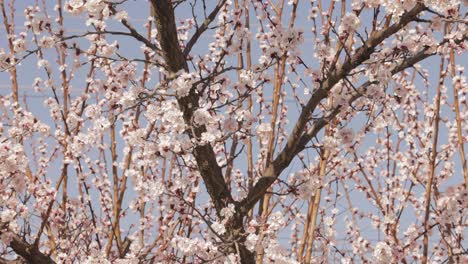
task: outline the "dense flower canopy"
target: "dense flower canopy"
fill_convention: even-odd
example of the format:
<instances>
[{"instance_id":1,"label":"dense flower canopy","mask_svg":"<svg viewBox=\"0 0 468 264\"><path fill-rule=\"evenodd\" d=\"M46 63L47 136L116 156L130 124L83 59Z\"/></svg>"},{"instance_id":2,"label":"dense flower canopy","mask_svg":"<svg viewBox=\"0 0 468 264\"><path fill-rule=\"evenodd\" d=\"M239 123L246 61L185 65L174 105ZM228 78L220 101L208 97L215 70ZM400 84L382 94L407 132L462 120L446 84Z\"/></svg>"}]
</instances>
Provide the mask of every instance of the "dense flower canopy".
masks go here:
<instances>
[{"instance_id":1,"label":"dense flower canopy","mask_svg":"<svg viewBox=\"0 0 468 264\"><path fill-rule=\"evenodd\" d=\"M16 260L28 263L440 263L467 263L468 255L465 243L468 172L465 147L468 140L468 108L465 70L468 33L465 4L457 0L306 0L220 0L216 1L184 0L85 0L27 1L0 0L2 22L0 45L0 263Z\"/></svg>"}]
</instances>

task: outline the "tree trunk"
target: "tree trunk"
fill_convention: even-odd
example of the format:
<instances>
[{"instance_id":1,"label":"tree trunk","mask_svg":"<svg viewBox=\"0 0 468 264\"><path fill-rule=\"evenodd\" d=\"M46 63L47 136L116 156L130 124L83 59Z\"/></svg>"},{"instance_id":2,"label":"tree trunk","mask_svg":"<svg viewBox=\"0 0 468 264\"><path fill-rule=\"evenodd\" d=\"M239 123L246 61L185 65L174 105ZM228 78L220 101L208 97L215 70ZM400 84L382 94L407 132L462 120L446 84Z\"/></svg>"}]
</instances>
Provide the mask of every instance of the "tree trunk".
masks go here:
<instances>
[{"instance_id":1,"label":"tree trunk","mask_svg":"<svg viewBox=\"0 0 468 264\"><path fill-rule=\"evenodd\" d=\"M226 226L227 231L224 238L228 244L227 252L239 254L242 263L255 263L254 253L250 252L244 245L245 239L245 232L243 222L244 215L237 204L233 199L227 185L224 180L223 172L216 160L216 156L212 147L208 144L195 146L193 152L199 170L219 218L221 210L231 204L236 205L236 214L233 218ZM154 11L154 19L158 32L158 38L161 48L160 52L164 59L166 70L172 74L182 71L188 71L188 66L183 52L180 47L177 35L177 30L175 20L174 10L170 1L164 0L150 0ZM180 109L183 113L184 120L187 126L191 128L187 132L190 138L199 139L206 130L205 126L192 127L192 119L194 111L199 107L199 96L196 92L193 86L188 95L184 97L178 97L177 99Z\"/></svg>"}]
</instances>

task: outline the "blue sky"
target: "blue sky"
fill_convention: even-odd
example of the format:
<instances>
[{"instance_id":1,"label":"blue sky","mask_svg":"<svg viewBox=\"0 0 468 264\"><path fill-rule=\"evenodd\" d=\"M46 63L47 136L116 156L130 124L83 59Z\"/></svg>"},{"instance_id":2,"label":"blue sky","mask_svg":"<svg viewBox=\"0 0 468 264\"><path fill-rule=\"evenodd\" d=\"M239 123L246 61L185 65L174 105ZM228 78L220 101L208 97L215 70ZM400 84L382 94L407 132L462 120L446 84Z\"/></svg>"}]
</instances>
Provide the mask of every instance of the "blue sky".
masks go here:
<instances>
[{"instance_id":1,"label":"blue sky","mask_svg":"<svg viewBox=\"0 0 468 264\"><path fill-rule=\"evenodd\" d=\"M48 124L52 124L48 111L44 106L43 101L53 93L46 90L41 93L34 93L32 85L35 77L41 76L44 80L44 71L36 66L36 58L32 56L24 61L19 68L19 75L20 95L27 103L27 108ZM310 21L307 21L308 12L300 9L296 22L297 27L305 29L305 40L302 46L303 54L302 58L308 66L315 68L319 67L311 54L313 43L310 31ZM149 15L148 2L139 0L126 2L124 9L129 13L130 21L137 29L141 30L142 34L146 34L143 25ZM119 52L129 57L142 58L140 50L141 44L130 38L109 36L109 40L118 39L120 47ZM65 23L66 35L86 33L85 19L81 17L76 17L65 14ZM431 85L429 96L433 99L435 91L433 87L437 82L439 57L435 56L422 63L430 73L429 78ZM15 16L16 34L23 30L24 16L22 10L28 5L32 5L36 2L32 0L16 1L16 11ZM213 38L214 30L205 33L196 46L192 49L192 54L205 54L208 49L208 44ZM72 97L82 94L86 70L85 66L82 71L77 72L72 84ZM9 73L0 72L0 94L10 93L10 86ZM363 197L362 193L352 192L352 198L354 203L370 210L374 210ZM292 127L299 113L297 104L292 101L287 101L290 110L288 116ZM189 8L177 7L176 20L181 20L192 16ZM456 175L446 184L453 184L462 181L460 161L456 158ZM296 160L284 173L283 178L295 170L300 168L300 163ZM467 67L467 58L466 53L457 57L457 63ZM259 56L258 46L253 40L253 62L255 63ZM349 125L355 129L359 128L364 119L359 117ZM404 216L403 225L413 223L414 217L409 214ZM259 25L252 11L251 16L251 27L253 31ZM440 136L440 144L446 143L447 131L442 128ZM371 146L374 136L370 136L360 148L364 149ZM368 234L377 239L380 235L373 229L364 229ZM451 83L447 78L446 82L449 92L449 101L452 102ZM54 17L55 13L52 9L52 1L47 1L49 14ZM5 38L0 38L0 48L8 49ZM49 52L45 55L51 59L51 64L55 59L55 52ZM119 29L124 29L116 22L111 22L108 26ZM237 167L246 167L245 159L240 158ZM153 80L149 83L149 87L157 83L157 74L153 74ZM285 230L281 236L282 241L289 237L289 231ZM343 217L337 226L340 234L343 230ZM442 110L445 115L451 115L448 107L444 106ZM363 24L370 20L369 14L362 16ZM265 93L271 94L272 86L265 86ZM284 20L288 20L289 8L285 9ZM87 46L87 41L77 40L78 44ZM2 35L5 31L2 24L0 30ZM122 149L122 141L119 141L119 149ZM367 222L363 222L362 226L370 226ZM127 197L133 196L130 191ZM68 186L73 186L72 180ZM60 167L58 163L53 166ZM72 193L77 191L70 189ZM420 193L423 188L419 188ZM128 219L130 224L132 219Z\"/></svg>"}]
</instances>

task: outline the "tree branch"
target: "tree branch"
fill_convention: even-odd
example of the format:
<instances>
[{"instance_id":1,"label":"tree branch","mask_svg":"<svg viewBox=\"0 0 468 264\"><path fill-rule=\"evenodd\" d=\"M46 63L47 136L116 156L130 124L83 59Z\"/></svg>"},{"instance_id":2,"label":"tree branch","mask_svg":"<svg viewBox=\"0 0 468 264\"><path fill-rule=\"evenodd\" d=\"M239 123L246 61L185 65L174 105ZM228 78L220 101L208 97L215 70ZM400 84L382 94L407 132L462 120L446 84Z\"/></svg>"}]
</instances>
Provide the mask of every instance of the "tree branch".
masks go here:
<instances>
[{"instance_id":1,"label":"tree branch","mask_svg":"<svg viewBox=\"0 0 468 264\"><path fill-rule=\"evenodd\" d=\"M177 30L174 18L174 10L169 1L162 0L151 0L153 6L156 26L159 33L159 39L164 59L168 71L172 73L176 73L182 70L188 71L188 66L184 56L180 48L177 36ZM230 203L235 203L225 183L222 171L216 160L215 154L212 148L208 143L204 145L197 145L194 149L193 154L195 158L202 177L206 185L208 191L218 213ZM189 95L177 98L180 108L183 113L184 120L187 126L192 127L192 117L194 112L199 106L199 96L193 87L190 91ZM206 130L206 126L199 126L187 130L190 138L198 139Z\"/></svg>"},{"instance_id":2,"label":"tree branch","mask_svg":"<svg viewBox=\"0 0 468 264\"><path fill-rule=\"evenodd\" d=\"M129 35L133 37L144 44L148 47L155 51L159 51L158 47L149 40L137 32L137 30L126 20L128 19L122 19L121 23L131 32L129 33L116 32L113 34L118 33L122 35ZM113 13L116 13L117 12L115 8L114 8L111 4L110 9Z\"/></svg>"},{"instance_id":3,"label":"tree branch","mask_svg":"<svg viewBox=\"0 0 468 264\"><path fill-rule=\"evenodd\" d=\"M399 22L376 33L371 34L371 37L358 49L353 57L344 63L342 67L325 80L320 88L316 91L303 109L300 116L286 145L271 165L265 169L264 174L253 188L245 199L241 202L242 212L244 213L254 207L256 203L266 191L271 186L281 173L290 163L296 154L303 150L306 144L331 120L339 113L340 108L335 108L330 115L315 121L311 128L303 135L304 129L309 119L310 114L315 110L321 100L327 97L330 90L353 69L368 59L373 52L376 46L380 44L383 40L395 33L416 18L419 13L426 8L421 4L418 4L411 10L403 15ZM393 75L435 54L435 52L426 47L415 55L407 59L393 69L391 74ZM367 82L358 89L359 92L352 98L351 103L365 93L368 86L376 83ZM468 39L468 34L466 31L463 37L458 43ZM443 44L449 40L443 40L439 45Z\"/></svg>"},{"instance_id":4,"label":"tree branch","mask_svg":"<svg viewBox=\"0 0 468 264\"><path fill-rule=\"evenodd\" d=\"M198 28L194 34L188 42L183 52L184 56L184 57L188 56L191 50L198 40L201 35L208 29L209 24L213 21L220 10L224 4L225 4L226 0L221 0L214 9L205 20L202 25Z\"/></svg>"},{"instance_id":5,"label":"tree branch","mask_svg":"<svg viewBox=\"0 0 468 264\"><path fill-rule=\"evenodd\" d=\"M26 242L19 236L15 234L12 234L12 240L9 246L12 248L15 253L23 258L27 263L42 264L55 264L55 262L48 256L42 253L38 248L33 245ZM14 262L8 262L11 263L16 263Z\"/></svg>"},{"instance_id":6,"label":"tree branch","mask_svg":"<svg viewBox=\"0 0 468 264\"><path fill-rule=\"evenodd\" d=\"M26 262L22 260L20 259L13 260L9 260L2 258L0 258L0 264L23 264Z\"/></svg>"},{"instance_id":7,"label":"tree branch","mask_svg":"<svg viewBox=\"0 0 468 264\"><path fill-rule=\"evenodd\" d=\"M154 12L155 23L159 33L158 37L160 43L162 55L166 64L167 70L171 73L177 73L182 70L188 72L188 66L183 53L180 47L177 35L177 30L174 18L174 12L171 1L165 0L151 0ZM193 150L193 155L195 158L199 171L216 210L218 217L221 218L220 212L230 204L234 204L238 209L238 203L234 201L223 176L222 169L218 164L213 149L208 143L204 145L196 145ZM243 216L239 210L235 210L235 215L230 219L226 225L227 231L224 238L232 244L228 248L233 252L241 251L239 253L242 263L254 263L254 254L248 250L243 243L244 239ZM187 96L177 98L180 110L182 111L184 120L187 126L192 127L186 131L191 139L197 139L201 138L202 133L206 132L206 126L201 126L193 127L191 123L195 110L199 108L199 101L200 97L196 91L193 85ZM236 248L237 242L242 242Z\"/></svg>"}]
</instances>

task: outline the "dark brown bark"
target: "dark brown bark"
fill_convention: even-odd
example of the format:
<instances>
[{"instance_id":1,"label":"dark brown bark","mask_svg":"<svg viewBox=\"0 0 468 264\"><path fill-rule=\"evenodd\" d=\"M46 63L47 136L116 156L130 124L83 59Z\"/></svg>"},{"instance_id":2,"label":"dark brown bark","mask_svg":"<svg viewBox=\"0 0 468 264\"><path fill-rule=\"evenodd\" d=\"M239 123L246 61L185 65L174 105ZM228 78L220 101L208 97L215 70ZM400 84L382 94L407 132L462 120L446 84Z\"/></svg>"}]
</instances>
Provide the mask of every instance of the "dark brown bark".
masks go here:
<instances>
[{"instance_id":1,"label":"dark brown bark","mask_svg":"<svg viewBox=\"0 0 468 264\"><path fill-rule=\"evenodd\" d=\"M17 235L13 235L13 238L10 244L10 246L14 251L17 255L21 256L26 262L26 263L37 264L54 264L55 262L48 256L44 254L36 247L26 242L20 237ZM19 263L21 262L17 262L15 263Z\"/></svg>"},{"instance_id":2,"label":"dark brown bark","mask_svg":"<svg viewBox=\"0 0 468 264\"><path fill-rule=\"evenodd\" d=\"M425 8L424 4L418 3L414 8L402 15L398 22L379 31L372 32L370 37L362 46L358 48L353 56L344 62L342 66L336 69L333 64L328 74L321 83L320 88L315 91L305 106L304 106L286 145L271 164L265 170L263 175L249 193L247 197L241 203L242 207L242 211L246 212L255 206L259 199L264 195L267 190L276 180L284 169L288 167L290 163L297 153L299 148L304 147L307 142L300 142L304 135L309 118L321 101L327 97L330 90L347 75L354 69L370 58L376 47L384 40L399 31L409 23L415 20L418 16ZM319 132L325 125L324 120L319 120L313 124L317 129L315 134Z\"/></svg>"},{"instance_id":3,"label":"dark brown bark","mask_svg":"<svg viewBox=\"0 0 468 264\"><path fill-rule=\"evenodd\" d=\"M338 114L341 107L337 107L328 115L315 121L307 128L309 118L321 101L328 97L328 93L336 84L342 80L354 69L370 58L375 49L383 41L397 32L416 19L425 8L424 4L418 3L414 8L402 15L398 22L387 26L378 31L373 31L362 46L338 68L331 66L327 75L321 83L320 88L316 90L303 109L285 146L270 165L265 170L262 176L251 190L246 198L240 203L234 202L228 188L223 179L222 171L216 161L216 157L210 145L196 146L193 153L206 187L218 213L230 203L235 204L237 211L233 220L226 226L227 230L226 240L232 243L228 251L239 253L243 263L255 263L254 254L248 251L243 244L245 240L243 224L243 218L265 193L268 188L274 183L284 169L288 167L292 160L320 130ZM159 39L168 71L175 74L181 70L189 71L185 58L186 54L180 49L176 31L176 25L174 19L174 13L170 1L151 0L155 13L155 19L159 34ZM194 112L199 106L199 97L193 87L189 95L178 99L179 105L184 115L184 119L187 125L191 126L191 120ZM393 69L391 73L395 74L434 54L424 49ZM190 129L188 133L191 138L199 138L206 128L202 126ZM368 86L374 83L368 82L358 88L364 93ZM360 97L362 93L358 93L352 100L353 101ZM193 37L194 41L200 37L202 32ZM195 43L191 43L189 50ZM464 39L468 38L465 34Z\"/></svg>"},{"instance_id":4,"label":"dark brown bark","mask_svg":"<svg viewBox=\"0 0 468 264\"><path fill-rule=\"evenodd\" d=\"M337 106L331 113L330 115L315 120L308 130L309 131L299 131L304 134L298 134L298 139L294 138L294 144L292 148L288 144L278 155L272 165L265 170L264 175L257 183L249 194L247 198L241 202L242 211L247 211L252 208L261 196L276 179L280 174L289 164L296 155L305 148L306 144L314 137L339 113L341 106ZM422 61L427 58L436 54L436 52L431 51L429 47L425 47L425 48L405 60L399 65L392 70L392 76ZM366 93L366 89L372 84L377 84L377 82L372 82L368 81L359 87L357 93L350 100L350 104ZM468 39L468 31L466 31L461 39L455 41L456 45ZM449 40L445 39L438 44L442 45ZM314 93L311 100L313 100L315 94ZM292 141L292 138L288 139Z\"/></svg>"},{"instance_id":5,"label":"dark brown bark","mask_svg":"<svg viewBox=\"0 0 468 264\"><path fill-rule=\"evenodd\" d=\"M9 260L2 258L0 258L0 264L21 264L28 263L23 260L18 258L18 259L13 260Z\"/></svg>"},{"instance_id":6,"label":"dark brown bark","mask_svg":"<svg viewBox=\"0 0 468 264\"><path fill-rule=\"evenodd\" d=\"M177 37L177 31L174 16L174 11L169 1L161 0L152 0L152 4L154 8L155 23L158 30L159 40L167 70L172 74L182 71L188 71L188 66L179 44ZM229 204L234 202L225 182L222 171L216 160L216 156L212 147L208 144L203 145L197 145L192 152L196 160L199 171L206 185L206 187L218 213ZM202 134L207 131L205 126L192 126L192 118L194 113L199 107L199 96L193 86L188 96L177 98L180 110L182 111L185 123L190 128L186 131L191 138L200 139Z\"/></svg>"},{"instance_id":7,"label":"dark brown bark","mask_svg":"<svg viewBox=\"0 0 468 264\"><path fill-rule=\"evenodd\" d=\"M173 7L171 1L163 0L151 0L156 26L158 30L158 36L162 55L166 64L166 70L173 74L183 71L188 71L188 66L184 54L179 45ZM224 180L222 169L218 164L213 149L208 143L204 145L198 145L194 148L193 152L198 168L217 213L219 218L221 210L231 204L237 204L233 199L227 185ZM244 245L245 241L243 223L243 217L239 209L236 214L226 225L227 232L224 238L228 244L227 252L237 253L241 256L242 263L254 263L254 254L246 249ZM190 91L189 95L177 98L180 110L183 112L184 121L189 128L187 132L190 138L199 139L206 130L206 126L192 126L192 118L194 113L199 107L199 101L200 97L197 92L194 86ZM210 16L214 18L221 7L218 7ZM197 32L198 36L194 37L195 41L203 31Z\"/></svg>"}]
</instances>

